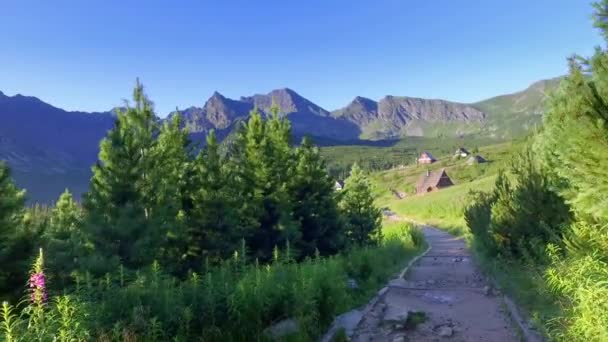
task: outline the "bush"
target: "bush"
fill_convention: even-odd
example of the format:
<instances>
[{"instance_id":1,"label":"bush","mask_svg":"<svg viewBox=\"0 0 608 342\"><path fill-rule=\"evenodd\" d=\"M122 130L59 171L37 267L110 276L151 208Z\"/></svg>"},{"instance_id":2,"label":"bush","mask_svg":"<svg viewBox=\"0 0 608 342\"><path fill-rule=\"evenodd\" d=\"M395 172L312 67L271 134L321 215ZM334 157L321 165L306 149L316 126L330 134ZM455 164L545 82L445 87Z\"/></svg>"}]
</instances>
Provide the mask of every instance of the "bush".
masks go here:
<instances>
[{"instance_id":1,"label":"bush","mask_svg":"<svg viewBox=\"0 0 608 342\"><path fill-rule=\"evenodd\" d=\"M464 213L467 224L477 243L481 246L490 254L512 255L518 257L537 259L544 259L545 246L549 243L560 243L564 228L571 219L570 209L563 199L551 188L549 180L535 160L531 148L528 147L514 159L511 171L514 179L513 185L504 173L500 172L492 192L488 193L472 193L471 202L466 208Z\"/></svg>"}]
</instances>

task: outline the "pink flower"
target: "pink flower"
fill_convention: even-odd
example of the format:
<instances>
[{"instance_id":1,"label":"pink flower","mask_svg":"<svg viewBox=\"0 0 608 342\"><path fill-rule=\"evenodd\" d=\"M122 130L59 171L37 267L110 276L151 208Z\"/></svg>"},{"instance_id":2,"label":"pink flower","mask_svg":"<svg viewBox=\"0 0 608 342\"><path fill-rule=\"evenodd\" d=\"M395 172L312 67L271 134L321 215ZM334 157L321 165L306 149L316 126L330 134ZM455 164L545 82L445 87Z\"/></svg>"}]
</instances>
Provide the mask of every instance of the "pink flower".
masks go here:
<instances>
[{"instance_id":1,"label":"pink flower","mask_svg":"<svg viewBox=\"0 0 608 342\"><path fill-rule=\"evenodd\" d=\"M45 283L45 276L43 272L32 273L29 280L29 286L32 291L31 298L32 302L41 304L46 302L47 298Z\"/></svg>"}]
</instances>

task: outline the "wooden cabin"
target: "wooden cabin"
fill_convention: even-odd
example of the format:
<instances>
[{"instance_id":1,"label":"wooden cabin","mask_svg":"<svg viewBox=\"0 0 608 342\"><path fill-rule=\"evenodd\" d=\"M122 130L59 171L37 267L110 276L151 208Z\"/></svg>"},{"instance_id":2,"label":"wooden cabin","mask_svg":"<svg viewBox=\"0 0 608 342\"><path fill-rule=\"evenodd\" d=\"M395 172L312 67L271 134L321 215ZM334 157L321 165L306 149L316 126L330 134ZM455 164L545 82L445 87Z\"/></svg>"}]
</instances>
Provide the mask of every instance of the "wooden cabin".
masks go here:
<instances>
[{"instance_id":1,"label":"wooden cabin","mask_svg":"<svg viewBox=\"0 0 608 342\"><path fill-rule=\"evenodd\" d=\"M429 164L433 163L437 161L429 152L422 152L418 158L417 161L418 164Z\"/></svg>"},{"instance_id":2,"label":"wooden cabin","mask_svg":"<svg viewBox=\"0 0 608 342\"><path fill-rule=\"evenodd\" d=\"M454 157L455 158L465 158L469 156L470 154L470 152L464 148L462 147L455 152Z\"/></svg>"},{"instance_id":3,"label":"wooden cabin","mask_svg":"<svg viewBox=\"0 0 608 342\"><path fill-rule=\"evenodd\" d=\"M416 185L416 194L422 194L430 192L435 191L454 185L452 181L445 171L445 169L439 169L441 170L428 171L420 177Z\"/></svg>"}]
</instances>

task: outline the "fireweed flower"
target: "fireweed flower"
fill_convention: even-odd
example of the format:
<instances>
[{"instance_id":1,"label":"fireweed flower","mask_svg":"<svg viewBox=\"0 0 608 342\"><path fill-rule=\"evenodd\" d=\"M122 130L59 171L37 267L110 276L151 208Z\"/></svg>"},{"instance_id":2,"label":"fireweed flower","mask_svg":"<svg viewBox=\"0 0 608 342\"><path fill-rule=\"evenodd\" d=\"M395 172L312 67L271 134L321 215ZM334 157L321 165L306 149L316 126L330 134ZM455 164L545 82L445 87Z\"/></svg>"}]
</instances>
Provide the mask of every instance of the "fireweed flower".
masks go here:
<instances>
[{"instance_id":1,"label":"fireweed flower","mask_svg":"<svg viewBox=\"0 0 608 342\"><path fill-rule=\"evenodd\" d=\"M36 304L41 304L45 303L47 299L47 295L45 283L45 276L43 272L37 272L31 274L29 281L29 285L31 292L31 301Z\"/></svg>"}]
</instances>

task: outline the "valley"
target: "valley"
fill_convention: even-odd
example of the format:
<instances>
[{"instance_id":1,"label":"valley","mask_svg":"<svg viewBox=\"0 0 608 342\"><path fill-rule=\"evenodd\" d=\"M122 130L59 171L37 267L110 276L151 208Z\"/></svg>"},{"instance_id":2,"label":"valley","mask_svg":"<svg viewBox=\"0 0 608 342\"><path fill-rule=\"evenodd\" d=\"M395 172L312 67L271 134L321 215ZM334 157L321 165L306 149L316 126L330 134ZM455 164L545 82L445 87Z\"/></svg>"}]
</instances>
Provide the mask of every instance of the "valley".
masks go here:
<instances>
[{"instance_id":1,"label":"valley","mask_svg":"<svg viewBox=\"0 0 608 342\"><path fill-rule=\"evenodd\" d=\"M5 2L0 8L0 30L3 36L0 58L0 342L256 341L261 342L488 342L607 342L608 334L608 0L597 0L590 6L574 1L397 1L217 2L185 1L166 3L135 0L127 2Z\"/></svg>"},{"instance_id":2,"label":"valley","mask_svg":"<svg viewBox=\"0 0 608 342\"><path fill-rule=\"evenodd\" d=\"M462 104L445 101L393 96L387 96L378 101L357 97L345 107L331 112L322 108L288 88L275 90L265 95L255 95L233 100L215 92L202 107L191 107L167 115L168 119L178 114L195 144L204 144L204 136L213 129L220 140L229 138L255 107L267 116L273 100L291 123L294 143L298 143L303 136L310 136L321 146L330 170L335 177L343 177L354 160L369 170L378 170L411 163L418 152L426 149L435 152L444 152L462 145L483 146L524 136L540 122L542 104L548 92L557 86L556 79L538 82L518 93L500 96L472 104ZM52 106L34 97L21 95L9 96L0 93L0 158L8 162L19 185L27 189L29 202L52 203L64 189L69 189L79 198L87 189L91 166L96 162L100 140L113 125L118 108L96 113L70 112ZM55 181L39 181L47 176Z\"/></svg>"}]
</instances>

